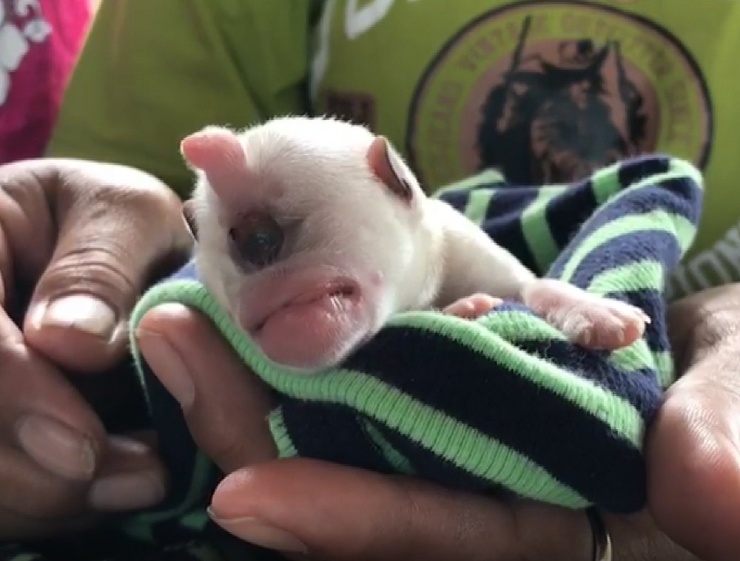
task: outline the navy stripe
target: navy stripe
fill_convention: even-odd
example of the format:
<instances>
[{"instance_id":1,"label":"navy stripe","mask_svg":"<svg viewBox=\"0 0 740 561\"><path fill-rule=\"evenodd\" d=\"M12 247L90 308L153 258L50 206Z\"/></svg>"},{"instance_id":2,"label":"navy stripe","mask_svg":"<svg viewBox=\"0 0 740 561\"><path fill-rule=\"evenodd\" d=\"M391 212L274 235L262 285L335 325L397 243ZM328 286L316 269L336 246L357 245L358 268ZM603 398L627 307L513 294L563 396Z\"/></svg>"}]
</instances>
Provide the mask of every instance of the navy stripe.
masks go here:
<instances>
[{"instance_id":1,"label":"navy stripe","mask_svg":"<svg viewBox=\"0 0 740 561\"><path fill-rule=\"evenodd\" d=\"M619 267L630 265L642 260L652 260L664 268L672 269L680 260L682 253L675 236L667 232L661 231L632 231L616 237L602 244L585 256L574 271L570 283L580 287L586 287L596 276ZM661 282L660 278L655 282Z\"/></svg>"},{"instance_id":2,"label":"navy stripe","mask_svg":"<svg viewBox=\"0 0 740 561\"><path fill-rule=\"evenodd\" d=\"M439 199L446 202L463 213L471 193L483 190L503 189L508 185L503 181L483 181L473 186L457 189L453 189L439 195Z\"/></svg>"},{"instance_id":3,"label":"navy stripe","mask_svg":"<svg viewBox=\"0 0 740 561\"><path fill-rule=\"evenodd\" d=\"M463 491L478 492L490 492L495 491L503 494L507 492L504 488L486 479L477 476L466 470L462 469L438 455L408 439L399 433L375 422L375 426L387 441L397 449L404 451L404 455L414 467L417 473L430 473L429 480L443 486Z\"/></svg>"},{"instance_id":4,"label":"navy stripe","mask_svg":"<svg viewBox=\"0 0 740 561\"><path fill-rule=\"evenodd\" d=\"M619 165L618 174L619 181L622 187L628 187L651 176L666 173L670 168L671 158L663 155L649 155L629 159L624 161Z\"/></svg>"},{"instance_id":5,"label":"navy stripe","mask_svg":"<svg viewBox=\"0 0 740 561\"><path fill-rule=\"evenodd\" d=\"M495 191L488 206L487 217L493 220L511 216L519 216L524 209L538 196L539 188L515 188L513 189L503 189Z\"/></svg>"},{"instance_id":6,"label":"navy stripe","mask_svg":"<svg viewBox=\"0 0 740 561\"><path fill-rule=\"evenodd\" d=\"M585 181L573 185L562 193L549 201L545 210L545 219L548 224L556 246L560 249L564 248L571 240L579 228L593 213L596 208L597 204L590 181Z\"/></svg>"},{"instance_id":7,"label":"navy stripe","mask_svg":"<svg viewBox=\"0 0 740 561\"><path fill-rule=\"evenodd\" d=\"M566 263L586 238L591 236L595 231L603 226L627 215L638 215L664 209L683 216L692 223L696 223L699 218L695 205L688 204L686 200L676 196L659 187L645 187L618 201L614 201L602 208L572 240L567 248L561 252L553 264L547 276L552 277L557 277L561 276ZM633 259L641 257L632 252Z\"/></svg>"},{"instance_id":8,"label":"navy stripe","mask_svg":"<svg viewBox=\"0 0 740 561\"><path fill-rule=\"evenodd\" d=\"M577 372L579 376L592 381L633 405L644 418L654 415L656 407L656 402L661 396L661 391L657 384L655 372L651 372L644 376L631 372L624 372L607 362L608 352L584 350L566 341L553 340L545 342L534 340L517 342L517 346L529 354L535 356L539 356L552 362L562 368L573 371L577 364Z\"/></svg>"},{"instance_id":9,"label":"navy stripe","mask_svg":"<svg viewBox=\"0 0 740 561\"><path fill-rule=\"evenodd\" d=\"M463 190L459 190L448 192L438 198L443 201L449 204L459 212L464 213L466 207L470 198L470 194L469 190L465 189Z\"/></svg>"},{"instance_id":10,"label":"navy stripe","mask_svg":"<svg viewBox=\"0 0 740 561\"><path fill-rule=\"evenodd\" d=\"M543 466L558 479L603 504L605 490L612 485L608 478L640 478L642 466L639 451L629 452L629 443L620 443L611 433L611 429L585 411L530 382L503 367L498 367L483 356L434 333L393 327L387 328L349 360L348 366L390 383L419 400L489 435L494 435L502 442ZM583 363L574 358L571 370L580 371ZM609 507L624 508L625 503ZM634 497L629 497L632 506Z\"/></svg>"},{"instance_id":11,"label":"navy stripe","mask_svg":"<svg viewBox=\"0 0 740 561\"><path fill-rule=\"evenodd\" d=\"M635 189L628 197L624 197L604 207L594 218L594 222L600 225L625 215L651 211L659 209L671 213L680 214L693 223L700 219L700 206L697 202L697 197L701 197L701 192L693 182L680 178L671 178L654 185L648 185Z\"/></svg>"},{"instance_id":12,"label":"navy stripe","mask_svg":"<svg viewBox=\"0 0 740 561\"><path fill-rule=\"evenodd\" d=\"M651 323L646 326L646 330L643 337L651 351L656 352L664 352L670 350L670 343L666 336L667 330L667 324L665 315L666 305L659 290L655 289L648 289L644 290L636 290L617 293L613 292L606 294L607 297L622 300L640 308L650 315L651 319Z\"/></svg>"},{"instance_id":13,"label":"navy stripe","mask_svg":"<svg viewBox=\"0 0 740 561\"><path fill-rule=\"evenodd\" d=\"M285 399L282 404L282 412L283 420L293 443L300 456L336 462L344 465L364 468L387 474L396 472L369 438L360 424L356 412L339 406Z\"/></svg>"},{"instance_id":14,"label":"navy stripe","mask_svg":"<svg viewBox=\"0 0 740 561\"><path fill-rule=\"evenodd\" d=\"M630 513L640 510L644 506L646 494L646 486L642 459L634 449L628 446L620 448L621 458L624 464L629 466L629 472L617 472L615 468L602 467L600 472L589 473L585 469L569 483L579 494L611 511ZM514 498L512 493L502 486L478 477L457 467L443 458L392 431L384 430L383 435L396 447L403 450L408 460L412 462L420 473L430 474L429 480L450 488L487 494L499 499ZM584 487L592 487L598 490L595 496L583 491ZM594 473L599 473L598 480L586 486L581 482L595 480ZM583 455L581 451L576 460L570 458L573 466L578 463ZM570 482L560 480L566 485ZM619 448L622 443L615 443Z\"/></svg>"}]
</instances>

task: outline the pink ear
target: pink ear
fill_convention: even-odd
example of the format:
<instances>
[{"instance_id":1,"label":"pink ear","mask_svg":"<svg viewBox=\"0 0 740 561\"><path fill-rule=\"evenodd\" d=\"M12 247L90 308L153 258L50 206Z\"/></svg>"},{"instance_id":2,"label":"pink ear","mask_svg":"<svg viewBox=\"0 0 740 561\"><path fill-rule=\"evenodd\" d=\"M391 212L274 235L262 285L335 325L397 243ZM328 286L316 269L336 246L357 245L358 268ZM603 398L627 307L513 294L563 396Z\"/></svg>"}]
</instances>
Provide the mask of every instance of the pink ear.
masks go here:
<instances>
[{"instance_id":1,"label":"pink ear","mask_svg":"<svg viewBox=\"0 0 740 561\"><path fill-rule=\"evenodd\" d=\"M191 134L181 141L180 149L183 156L189 165L204 172L215 192L221 197L243 182L248 171L245 151L236 133L228 129L220 127L207 127L199 131Z\"/></svg>"},{"instance_id":2,"label":"pink ear","mask_svg":"<svg viewBox=\"0 0 740 561\"><path fill-rule=\"evenodd\" d=\"M370 146L367 153L367 160L371 170L375 176L379 178L390 190L393 193L403 200L409 202L413 197L413 192L408 182L404 179L401 165L396 154L391 147L387 139L382 136L377 136L373 141Z\"/></svg>"}]
</instances>

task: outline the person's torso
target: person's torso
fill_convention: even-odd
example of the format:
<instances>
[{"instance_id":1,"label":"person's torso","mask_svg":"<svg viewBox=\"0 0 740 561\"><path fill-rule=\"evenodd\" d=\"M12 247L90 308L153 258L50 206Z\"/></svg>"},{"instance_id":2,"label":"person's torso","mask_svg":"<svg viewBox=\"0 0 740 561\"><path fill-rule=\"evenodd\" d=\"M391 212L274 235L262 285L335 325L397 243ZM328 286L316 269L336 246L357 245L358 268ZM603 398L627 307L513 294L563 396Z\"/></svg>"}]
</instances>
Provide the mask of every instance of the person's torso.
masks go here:
<instances>
[{"instance_id":1,"label":"person's torso","mask_svg":"<svg viewBox=\"0 0 740 561\"><path fill-rule=\"evenodd\" d=\"M735 79L740 46L740 3L724 0L522 1L456 0L327 0L316 34L310 89L316 113L330 113L361 122L387 136L400 149L429 192L490 166L499 169L511 183L523 184L563 183L584 176L599 167L639 153L662 152L691 161L705 172L707 190L702 227L694 246L669 287L674 296L740 278L740 198L734 192L736 178L740 176L740 111L735 100L740 98L740 80Z\"/></svg>"}]
</instances>

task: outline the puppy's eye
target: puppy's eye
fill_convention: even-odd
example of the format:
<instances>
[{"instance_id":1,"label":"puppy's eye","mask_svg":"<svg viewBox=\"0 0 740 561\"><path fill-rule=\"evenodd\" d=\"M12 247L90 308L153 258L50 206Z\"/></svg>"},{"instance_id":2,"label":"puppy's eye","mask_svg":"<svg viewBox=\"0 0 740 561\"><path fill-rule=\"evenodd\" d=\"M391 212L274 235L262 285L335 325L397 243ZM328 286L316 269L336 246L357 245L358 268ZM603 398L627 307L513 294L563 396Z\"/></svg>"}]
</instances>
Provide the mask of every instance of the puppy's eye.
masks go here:
<instances>
[{"instance_id":1,"label":"puppy's eye","mask_svg":"<svg viewBox=\"0 0 740 561\"><path fill-rule=\"evenodd\" d=\"M285 236L283 229L270 215L263 213L254 213L239 217L237 224L230 229L228 233L232 252L240 263L256 268L263 268L276 260L284 244Z\"/></svg>"}]
</instances>

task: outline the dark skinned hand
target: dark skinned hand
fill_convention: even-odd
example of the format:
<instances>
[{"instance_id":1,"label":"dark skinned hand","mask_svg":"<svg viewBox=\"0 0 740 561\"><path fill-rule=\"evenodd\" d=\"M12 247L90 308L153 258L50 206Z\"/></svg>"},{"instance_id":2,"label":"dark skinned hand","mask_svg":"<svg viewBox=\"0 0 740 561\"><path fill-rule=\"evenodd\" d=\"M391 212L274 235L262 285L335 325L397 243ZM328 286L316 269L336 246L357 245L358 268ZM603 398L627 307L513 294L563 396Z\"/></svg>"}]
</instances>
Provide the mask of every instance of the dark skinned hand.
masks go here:
<instances>
[{"instance_id":1,"label":"dark skinned hand","mask_svg":"<svg viewBox=\"0 0 740 561\"><path fill-rule=\"evenodd\" d=\"M677 541L708 561L735 561L740 558L740 285L732 284L699 293L675 303L670 310L669 320L678 369L685 374L668 390L666 401L653 425L647 442L651 512L662 528Z\"/></svg>"},{"instance_id":2,"label":"dark skinned hand","mask_svg":"<svg viewBox=\"0 0 740 561\"><path fill-rule=\"evenodd\" d=\"M127 396L135 390L135 380L118 365L129 360L125 322L138 295L152 278L185 256L191 242L180 218L180 202L164 184L144 173L126 167L78 161L49 159L20 162L0 167L0 490L0 540L41 537L86 527L107 513L148 506L161 500L167 484L163 468L147 439L111 434L102 421L130 403Z\"/></svg>"}]
</instances>

